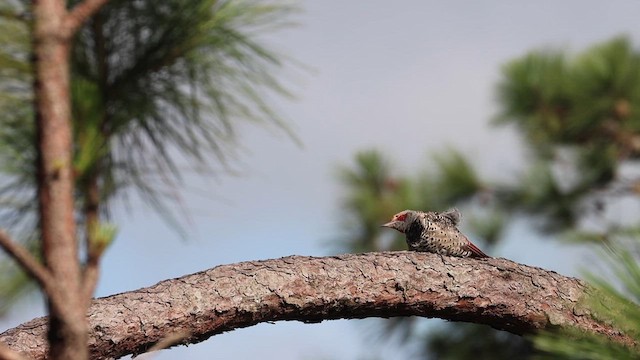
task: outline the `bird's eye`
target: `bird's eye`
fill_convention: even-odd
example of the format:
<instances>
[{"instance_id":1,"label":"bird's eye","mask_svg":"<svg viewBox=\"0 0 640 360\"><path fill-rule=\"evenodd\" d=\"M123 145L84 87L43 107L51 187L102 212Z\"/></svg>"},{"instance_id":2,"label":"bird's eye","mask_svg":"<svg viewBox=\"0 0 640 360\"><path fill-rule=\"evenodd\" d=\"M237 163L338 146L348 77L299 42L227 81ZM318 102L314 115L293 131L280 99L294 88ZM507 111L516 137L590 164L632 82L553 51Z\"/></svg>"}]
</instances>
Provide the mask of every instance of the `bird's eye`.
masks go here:
<instances>
[{"instance_id":1,"label":"bird's eye","mask_svg":"<svg viewBox=\"0 0 640 360\"><path fill-rule=\"evenodd\" d=\"M404 214L400 214L396 216L396 220L399 221L404 221L406 219L407 215L406 213Z\"/></svg>"}]
</instances>

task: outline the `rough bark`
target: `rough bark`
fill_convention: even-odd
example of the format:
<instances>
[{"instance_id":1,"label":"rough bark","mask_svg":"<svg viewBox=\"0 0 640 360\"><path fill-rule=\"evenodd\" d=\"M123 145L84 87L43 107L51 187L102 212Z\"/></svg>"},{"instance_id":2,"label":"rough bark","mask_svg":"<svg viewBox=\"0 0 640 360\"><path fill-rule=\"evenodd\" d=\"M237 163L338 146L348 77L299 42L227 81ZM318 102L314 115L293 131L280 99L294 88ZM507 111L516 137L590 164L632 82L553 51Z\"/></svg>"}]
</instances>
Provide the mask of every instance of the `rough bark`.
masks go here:
<instances>
[{"instance_id":1,"label":"rough bark","mask_svg":"<svg viewBox=\"0 0 640 360\"><path fill-rule=\"evenodd\" d=\"M89 312L91 357L97 359L117 358L129 354L138 354L173 334L184 333L176 342L181 344L196 343L216 334L269 321L292 320L316 323L327 319L408 316L437 317L450 320L480 323L517 334L558 326L574 326L585 331L599 333L624 344L634 344L633 340L610 326L593 319L580 300L588 289L581 281L539 268L530 267L502 259L465 259L411 252L389 252L314 258L293 256L272 260L247 262L222 266L176 279L167 280L150 287L94 300ZM46 349L46 318L38 318L1 334L0 339L11 347L37 359L43 359Z\"/></svg>"}]
</instances>

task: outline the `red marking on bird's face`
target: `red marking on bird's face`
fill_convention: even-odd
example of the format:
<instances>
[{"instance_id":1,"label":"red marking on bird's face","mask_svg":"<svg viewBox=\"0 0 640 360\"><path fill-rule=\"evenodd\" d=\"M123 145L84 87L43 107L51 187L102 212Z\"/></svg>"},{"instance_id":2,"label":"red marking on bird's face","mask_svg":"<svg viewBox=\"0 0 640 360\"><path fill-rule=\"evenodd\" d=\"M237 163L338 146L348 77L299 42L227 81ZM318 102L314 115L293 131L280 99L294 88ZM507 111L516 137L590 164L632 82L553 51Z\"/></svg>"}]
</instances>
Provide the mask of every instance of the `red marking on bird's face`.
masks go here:
<instances>
[{"instance_id":1,"label":"red marking on bird's face","mask_svg":"<svg viewBox=\"0 0 640 360\"><path fill-rule=\"evenodd\" d=\"M394 216L394 220L397 221L404 221L406 219L407 215L406 213L400 213L402 214L398 214Z\"/></svg>"}]
</instances>

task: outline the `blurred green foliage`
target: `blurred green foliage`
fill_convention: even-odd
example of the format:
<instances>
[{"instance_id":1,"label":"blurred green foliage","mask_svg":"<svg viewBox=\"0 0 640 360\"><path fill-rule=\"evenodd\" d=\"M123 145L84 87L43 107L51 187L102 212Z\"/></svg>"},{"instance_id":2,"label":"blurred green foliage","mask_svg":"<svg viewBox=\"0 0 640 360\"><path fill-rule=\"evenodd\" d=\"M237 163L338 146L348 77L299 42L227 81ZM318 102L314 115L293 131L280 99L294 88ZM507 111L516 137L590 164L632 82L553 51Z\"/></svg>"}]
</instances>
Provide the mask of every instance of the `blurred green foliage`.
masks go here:
<instances>
[{"instance_id":1,"label":"blurred green foliage","mask_svg":"<svg viewBox=\"0 0 640 360\"><path fill-rule=\"evenodd\" d=\"M614 278L594 280L594 284L614 301L610 307L619 309L615 313L603 311L619 327L638 339L640 279L637 263L638 253L625 253L619 246L622 238L638 243L638 218L613 216L608 210L627 198L637 202L640 191L640 175L634 174L640 154L640 54L626 37L618 37L573 55L563 50L546 49L533 51L506 64L496 88L499 110L493 121L497 126L516 126L529 152L526 168L515 181L506 182L493 179L481 179L467 158L453 149L433 155L430 170L410 175L399 174L388 166L394 162L374 150L357 154L354 165L341 169L346 195L343 202L346 222L343 226L347 248L353 251L374 251L406 248L403 235L381 231L379 225L387 221L393 214L405 209L438 210L458 205L470 218L462 223L463 230L491 255L491 247L503 239L505 226L516 217L527 219L541 231L558 239L574 242L603 245L620 252ZM535 353L529 340L471 324L449 324L424 334L414 330L417 319L391 319L384 328L425 343L424 356L439 359L458 359L479 358L496 359L529 358ZM535 345L550 357L583 358L639 358L638 354L610 343L607 339L584 338L574 342L575 334L553 332L535 339ZM624 283L627 293L615 293L610 283Z\"/></svg>"},{"instance_id":2,"label":"blurred green foliage","mask_svg":"<svg viewBox=\"0 0 640 360\"><path fill-rule=\"evenodd\" d=\"M517 126L532 152L532 162L535 164L507 194L506 204L529 215L539 216L544 222L543 228L554 232L575 226L580 219L591 213L601 212L612 196L637 196L638 179L625 177L619 173L622 166L634 164L640 153L640 52L634 49L628 39L620 37L592 47L572 57L567 52L550 50L536 51L503 66L503 76L497 87L500 111L495 120L496 124Z\"/></svg>"}]
</instances>

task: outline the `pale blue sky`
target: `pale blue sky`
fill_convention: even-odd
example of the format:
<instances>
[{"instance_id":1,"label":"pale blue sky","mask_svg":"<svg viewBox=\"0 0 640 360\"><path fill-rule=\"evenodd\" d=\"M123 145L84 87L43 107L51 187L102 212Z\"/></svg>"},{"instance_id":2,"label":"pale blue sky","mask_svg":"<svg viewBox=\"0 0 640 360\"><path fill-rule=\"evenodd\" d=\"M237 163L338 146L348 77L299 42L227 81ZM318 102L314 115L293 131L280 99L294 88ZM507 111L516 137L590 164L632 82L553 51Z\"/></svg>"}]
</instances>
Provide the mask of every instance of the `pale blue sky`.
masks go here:
<instances>
[{"instance_id":1,"label":"pale blue sky","mask_svg":"<svg viewBox=\"0 0 640 360\"><path fill-rule=\"evenodd\" d=\"M301 25L267 37L269 42L282 52L312 68L313 72L287 71L284 76L294 81L297 102L278 101L278 106L302 142L302 149L276 130L244 126L240 134L243 149L236 167L240 175L188 180L191 191L184 194L182 205L190 212L190 238L184 242L153 215L135 204L133 213L116 213L121 235L106 255L98 295L103 296L151 285L161 280L232 262L279 257L292 254L321 256L329 253L327 241L338 237L340 187L334 174L338 164L349 164L356 151L373 147L384 150L406 174L424 167L428 153L450 145L460 149L488 176L505 177L518 171L524 155L513 130L491 128L487 123L496 110L493 89L503 63L535 47L550 46L580 50L587 45L620 34L638 35L640 1L465 1L332 1L301 2L302 12L294 18ZM188 358L193 359L348 359L375 354L383 358L409 358L410 351L398 353L388 344L364 340L376 324L376 320L336 321L312 325L293 323L265 324L220 335L198 345L162 352L156 359ZM576 265L585 264L585 256L576 256L574 249L538 239L523 222L509 228L509 242L498 248L495 255L569 274L576 274ZM2 330L43 312L40 301L29 301L1 323Z\"/></svg>"}]
</instances>

